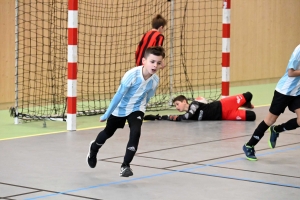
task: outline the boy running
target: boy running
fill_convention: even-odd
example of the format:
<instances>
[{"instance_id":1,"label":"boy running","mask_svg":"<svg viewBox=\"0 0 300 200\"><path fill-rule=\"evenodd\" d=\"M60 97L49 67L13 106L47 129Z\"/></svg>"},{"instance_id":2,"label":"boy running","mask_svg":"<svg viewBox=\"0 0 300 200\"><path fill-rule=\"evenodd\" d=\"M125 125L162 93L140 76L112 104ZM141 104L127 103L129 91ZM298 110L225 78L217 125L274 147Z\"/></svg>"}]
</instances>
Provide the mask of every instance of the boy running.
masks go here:
<instances>
[{"instance_id":1,"label":"boy running","mask_svg":"<svg viewBox=\"0 0 300 200\"><path fill-rule=\"evenodd\" d=\"M277 138L279 137L279 133L288 130L294 130L300 126L300 45L298 45L293 52L288 63L285 73L278 83L275 89L269 112L263 121L258 125L249 141L243 146L243 150L248 160L254 161L258 160L255 154L254 146L260 141L264 134L269 128L270 132L270 137L268 141L270 148L275 148ZM280 125L276 126L272 126L276 121L280 114L283 113L286 107L291 111L297 114L297 118L290 119L290 120Z\"/></svg>"},{"instance_id":2,"label":"boy running","mask_svg":"<svg viewBox=\"0 0 300 200\"><path fill-rule=\"evenodd\" d=\"M104 114L100 117L100 121L103 122L107 120L106 127L98 135L95 140L90 143L87 158L88 165L93 169L97 163L97 156L98 150L102 147L106 140L112 136L118 128L123 128L127 119L130 129L130 137L126 149L126 151L122 165L121 164L120 176L124 177L128 177L133 175L132 169L130 168L130 164L138 148L138 145L141 133L141 128L146 107L146 105L149 101L151 97L153 97L158 86L159 78L155 73L162 67L162 61L165 57L165 53L163 47L151 47L145 50L144 58L142 60L143 66L136 67L126 72L121 81L121 83L109 106Z\"/></svg>"}]
</instances>

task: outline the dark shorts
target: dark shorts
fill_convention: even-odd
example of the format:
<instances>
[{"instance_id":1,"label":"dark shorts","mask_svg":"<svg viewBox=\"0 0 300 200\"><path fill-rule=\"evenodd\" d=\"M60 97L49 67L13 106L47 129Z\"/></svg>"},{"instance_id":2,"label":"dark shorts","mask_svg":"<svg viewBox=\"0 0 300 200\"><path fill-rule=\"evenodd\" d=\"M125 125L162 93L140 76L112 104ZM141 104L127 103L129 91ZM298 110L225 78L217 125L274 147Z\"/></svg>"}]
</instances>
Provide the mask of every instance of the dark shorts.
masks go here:
<instances>
[{"instance_id":1,"label":"dark shorts","mask_svg":"<svg viewBox=\"0 0 300 200\"><path fill-rule=\"evenodd\" d=\"M111 114L107 121L106 127L109 128L117 129L118 128L124 128L127 119L129 125L129 127L136 126L137 126L141 127L143 122L144 114L143 112L139 111L134 111L136 112L132 112L132 113L125 117L119 117L112 115Z\"/></svg>"},{"instance_id":2,"label":"dark shorts","mask_svg":"<svg viewBox=\"0 0 300 200\"><path fill-rule=\"evenodd\" d=\"M280 93L275 90L271 105L269 111L273 114L277 116L278 116L282 113L284 113L286 107L288 107L291 112L295 112L295 110L300 108L300 96L291 96L285 95Z\"/></svg>"}]
</instances>

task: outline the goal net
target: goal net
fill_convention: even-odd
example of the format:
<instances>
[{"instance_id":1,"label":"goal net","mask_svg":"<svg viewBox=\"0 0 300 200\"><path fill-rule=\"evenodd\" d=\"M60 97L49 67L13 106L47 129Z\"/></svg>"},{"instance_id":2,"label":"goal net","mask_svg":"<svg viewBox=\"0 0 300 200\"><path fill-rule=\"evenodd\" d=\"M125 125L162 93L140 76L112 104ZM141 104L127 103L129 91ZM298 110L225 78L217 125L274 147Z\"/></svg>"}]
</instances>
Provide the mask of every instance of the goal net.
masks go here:
<instances>
[{"instance_id":1,"label":"goal net","mask_svg":"<svg viewBox=\"0 0 300 200\"><path fill-rule=\"evenodd\" d=\"M222 69L221 65L222 47L222 0L178 0L174 1L162 0L79 0L78 5L78 61L77 84L77 107L78 115L90 115L104 113L120 83L122 77L126 71L135 66L135 51L138 43L145 32L151 29L151 20L157 14L161 14L167 21L164 44L167 55L165 59L166 67L158 72L160 79L160 84L155 96L150 102L146 110L161 110L170 108L170 100L181 93L191 99L201 96L211 100L219 99L221 92L221 83ZM35 119L65 117L67 97L67 90L68 10L68 0L18 0L16 6L16 116L20 118Z\"/></svg>"}]
</instances>

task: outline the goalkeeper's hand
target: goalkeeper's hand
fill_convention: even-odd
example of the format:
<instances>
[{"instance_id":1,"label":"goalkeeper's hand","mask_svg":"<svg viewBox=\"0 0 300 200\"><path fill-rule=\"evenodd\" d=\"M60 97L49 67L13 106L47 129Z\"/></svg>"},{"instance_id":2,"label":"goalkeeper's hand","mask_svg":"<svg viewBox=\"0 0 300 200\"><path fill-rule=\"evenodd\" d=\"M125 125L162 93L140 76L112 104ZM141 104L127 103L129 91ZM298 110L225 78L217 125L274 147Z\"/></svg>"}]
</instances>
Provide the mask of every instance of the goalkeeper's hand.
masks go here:
<instances>
[{"instance_id":1,"label":"goalkeeper's hand","mask_svg":"<svg viewBox=\"0 0 300 200\"><path fill-rule=\"evenodd\" d=\"M146 115L144 116L144 120L153 120L151 121L157 120L161 120L161 116L158 114L156 115Z\"/></svg>"},{"instance_id":2,"label":"goalkeeper's hand","mask_svg":"<svg viewBox=\"0 0 300 200\"><path fill-rule=\"evenodd\" d=\"M151 121L158 120L165 120L176 121L178 117L178 115L164 115L160 116L159 114L155 115L146 115L144 116L144 120L153 120Z\"/></svg>"},{"instance_id":3,"label":"goalkeeper's hand","mask_svg":"<svg viewBox=\"0 0 300 200\"><path fill-rule=\"evenodd\" d=\"M165 120L176 121L178 117L178 115L164 115L160 117L162 118L160 119Z\"/></svg>"},{"instance_id":4,"label":"goalkeeper's hand","mask_svg":"<svg viewBox=\"0 0 300 200\"><path fill-rule=\"evenodd\" d=\"M178 116L179 115L169 115L169 120L172 121L176 121L176 120Z\"/></svg>"}]
</instances>

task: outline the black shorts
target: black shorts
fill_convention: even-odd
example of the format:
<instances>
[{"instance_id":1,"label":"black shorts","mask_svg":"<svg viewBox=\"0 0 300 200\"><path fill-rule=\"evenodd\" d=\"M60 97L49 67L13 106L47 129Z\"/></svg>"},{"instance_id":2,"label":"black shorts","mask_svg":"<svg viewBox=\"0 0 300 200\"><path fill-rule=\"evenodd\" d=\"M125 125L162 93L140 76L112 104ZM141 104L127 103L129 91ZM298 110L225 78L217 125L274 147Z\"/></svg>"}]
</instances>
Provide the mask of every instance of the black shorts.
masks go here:
<instances>
[{"instance_id":1,"label":"black shorts","mask_svg":"<svg viewBox=\"0 0 300 200\"><path fill-rule=\"evenodd\" d=\"M288 107L290 111L295 112L296 109L300 108L300 96L291 96L285 95L280 93L275 90L271 105L269 111L273 114L277 116L278 116L282 113L284 113L286 107Z\"/></svg>"},{"instance_id":2,"label":"black shorts","mask_svg":"<svg viewBox=\"0 0 300 200\"><path fill-rule=\"evenodd\" d=\"M139 126L141 127L143 122L144 114L144 113L140 111L136 111L131 113L127 116L125 117L119 117L112 115L110 115L107 121L106 128L111 128L115 129L120 128L124 128L126 121L127 120L130 127L133 126Z\"/></svg>"}]
</instances>

